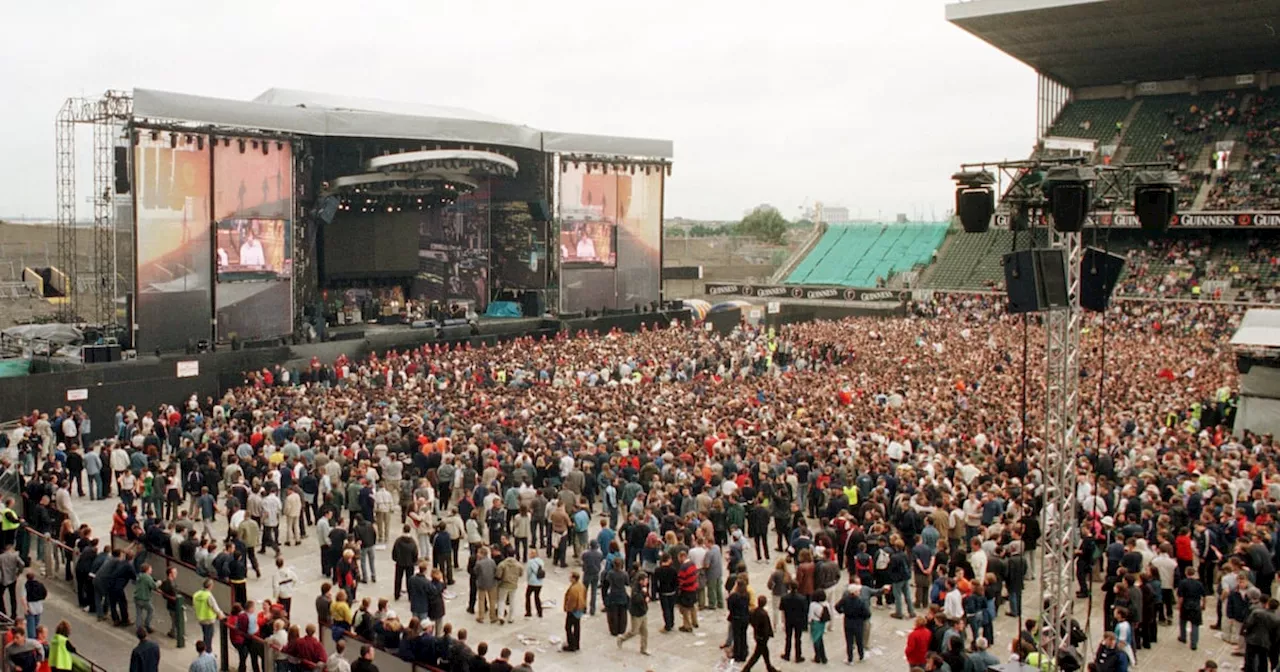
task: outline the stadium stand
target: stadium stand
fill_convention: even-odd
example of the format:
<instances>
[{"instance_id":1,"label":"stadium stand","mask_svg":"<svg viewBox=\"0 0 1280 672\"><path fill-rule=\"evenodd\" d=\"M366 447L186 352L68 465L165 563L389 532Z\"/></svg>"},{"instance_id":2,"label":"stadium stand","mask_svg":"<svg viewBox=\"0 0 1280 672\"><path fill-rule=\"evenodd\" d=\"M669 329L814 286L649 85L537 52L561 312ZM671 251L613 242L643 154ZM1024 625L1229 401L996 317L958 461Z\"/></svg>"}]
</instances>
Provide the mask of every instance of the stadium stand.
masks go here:
<instances>
[{"instance_id":1,"label":"stadium stand","mask_svg":"<svg viewBox=\"0 0 1280 672\"><path fill-rule=\"evenodd\" d=\"M904 224L852 223L848 224L832 224L811 251L796 267L787 278L787 283L869 287L886 282L893 274L910 270L917 265L929 263L945 236L948 223L908 223Z\"/></svg>"},{"instance_id":2,"label":"stadium stand","mask_svg":"<svg viewBox=\"0 0 1280 672\"><path fill-rule=\"evenodd\" d=\"M1139 99L1140 105L1121 145L1131 148L1125 158L1125 163L1137 163L1172 158L1183 168L1193 167L1205 145L1220 140L1231 139L1233 129L1241 120L1239 108L1242 97L1238 91L1209 92L1196 96L1178 94L1144 97Z\"/></svg>"},{"instance_id":3,"label":"stadium stand","mask_svg":"<svg viewBox=\"0 0 1280 672\"><path fill-rule=\"evenodd\" d=\"M1107 144L1113 142L1119 132L1119 125L1124 121L1133 105L1133 101L1122 99L1078 100L1066 106L1052 127L1048 135L1055 136L1096 140L1101 144Z\"/></svg>"},{"instance_id":4,"label":"stadium stand","mask_svg":"<svg viewBox=\"0 0 1280 672\"><path fill-rule=\"evenodd\" d=\"M1227 234L1220 232L1184 231L1159 240L1150 240L1138 231L1113 231L1098 238L1089 235L1084 242L1127 257L1126 268L1117 289L1118 294L1140 297L1184 298L1193 297L1245 300L1275 300L1280 289L1280 241L1274 236ZM923 276L925 287L952 289L995 289L1003 286L1002 257L1013 248L1013 232L995 228L981 234L964 233L956 229L944 244L939 259ZM1047 230L1036 229L1034 241L1035 246L1047 245ZM1020 234L1019 247L1027 247L1026 234Z\"/></svg>"}]
</instances>

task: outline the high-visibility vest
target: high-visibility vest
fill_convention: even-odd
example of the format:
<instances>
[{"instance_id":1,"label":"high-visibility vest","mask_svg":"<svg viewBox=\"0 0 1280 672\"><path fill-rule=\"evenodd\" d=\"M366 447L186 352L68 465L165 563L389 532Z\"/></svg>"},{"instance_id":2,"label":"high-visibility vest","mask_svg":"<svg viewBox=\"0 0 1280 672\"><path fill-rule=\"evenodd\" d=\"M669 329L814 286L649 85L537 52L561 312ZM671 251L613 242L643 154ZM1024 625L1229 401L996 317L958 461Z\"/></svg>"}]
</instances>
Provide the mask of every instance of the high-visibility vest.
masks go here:
<instances>
[{"instance_id":1,"label":"high-visibility vest","mask_svg":"<svg viewBox=\"0 0 1280 672\"><path fill-rule=\"evenodd\" d=\"M210 604L210 600L212 597L210 591L201 589L192 595L194 612L198 622L217 621L217 616Z\"/></svg>"},{"instance_id":2,"label":"high-visibility vest","mask_svg":"<svg viewBox=\"0 0 1280 672\"><path fill-rule=\"evenodd\" d=\"M55 634L50 644L49 661L52 668L56 670L71 670L73 665L71 655L67 648L68 640L66 636L59 634Z\"/></svg>"},{"instance_id":3,"label":"high-visibility vest","mask_svg":"<svg viewBox=\"0 0 1280 672\"><path fill-rule=\"evenodd\" d=\"M11 520L10 514L13 512L9 507L6 506L0 509L0 530L7 532L15 530L19 527L20 523L15 520ZM12 518L17 519L16 514Z\"/></svg>"}]
</instances>

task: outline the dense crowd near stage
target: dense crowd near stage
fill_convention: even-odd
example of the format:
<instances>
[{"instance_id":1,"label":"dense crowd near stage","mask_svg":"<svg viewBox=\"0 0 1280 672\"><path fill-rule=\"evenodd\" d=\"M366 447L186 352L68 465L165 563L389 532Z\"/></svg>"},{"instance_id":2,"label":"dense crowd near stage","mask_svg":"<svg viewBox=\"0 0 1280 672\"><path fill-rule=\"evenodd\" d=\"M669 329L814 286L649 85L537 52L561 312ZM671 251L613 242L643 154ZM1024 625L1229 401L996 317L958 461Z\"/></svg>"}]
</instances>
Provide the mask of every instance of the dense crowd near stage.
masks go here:
<instances>
[{"instance_id":1,"label":"dense crowd near stage","mask_svg":"<svg viewBox=\"0 0 1280 672\"><path fill-rule=\"evenodd\" d=\"M1082 335L1077 502L1081 540L1076 565L1079 595L1094 595L1105 612L1105 632L1090 650L1038 661L1039 605L1023 603L1036 575L1041 532L1044 335L1039 317L1007 316L998 297L942 296L910 305L907 318L860 318L769 327L741 326L726 336L688 323L655 330L516 340L495 346L441 346L255 372L219 399L188 398L157 410L121 405L112 427L88 427L74 408L34 412L4 438L6 460L28 476L25 523L78 549L65 562L85 609L137 630L144 649L151 615L174 590L133 551L111 551L108 534L129 537L151 553L172 556L233 587L236 604L217 604L207 589L192 596L202 635L193 669L211 658L213 624L225 619L238 657L257 667L262 642L281 649L293 670L377 670L377 655L391 655L453 671L533 670L535 654L466 639L465 624L554 616L565 622L559 655L574 656L583 641L609 637L649 654L649 623L667 638L710 628L727 659L773 671L780 645L784 661L859 662L874 641L924 672L982 672L1013 657L1042 666L1124 672L1161 637L1197 646L1200 625L1215 619L1254 670L1267 670L1280 652L1280 619L1273 596L1280 470L1272 437L1232 433L1239 375L1225 345L1243 312L1209 303L1118 302L1104 315L1088 314ZM296 593L297 571L281 557L273 566L261 553L304 544L328 579L321 595ZM120 499L111 531L77 525L76 511L86 496ZM57 657L70 641L50 642L37 617L14 628L46 646L18 647L24 655ZM320 642L319 631L358 634L366 650L351 664ZM0 554L0 598L19 581L40 583L6 561ZM388 548L395 582L377 584L373 556ZM869 625L886 618L908 619L906 640ZM247 594L250 571L271 577L270 594ZM544 581L569 571L564 594L542 595ZM752 583L747 569L766 562L775 567L765 583ZM1008 618L1018 636L996 643L995 623ZM150 653L134 652L138 670L149 670Z\"/></svg>"}]
</instances>

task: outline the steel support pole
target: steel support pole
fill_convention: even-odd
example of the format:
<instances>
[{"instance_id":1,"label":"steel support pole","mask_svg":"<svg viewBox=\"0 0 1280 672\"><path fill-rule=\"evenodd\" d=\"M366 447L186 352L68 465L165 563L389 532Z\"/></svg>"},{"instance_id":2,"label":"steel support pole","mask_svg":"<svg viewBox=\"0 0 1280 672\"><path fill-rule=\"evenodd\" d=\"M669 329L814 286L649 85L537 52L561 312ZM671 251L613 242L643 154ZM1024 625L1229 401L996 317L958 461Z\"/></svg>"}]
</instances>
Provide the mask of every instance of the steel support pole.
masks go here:
<instances>
[{"instance_id":1,"label":"steel support pole","mask_svg":"<svg viewBox=\"0 0 1280 672\"><path fill-rule=\"evenodd\" d=\"M1080 343L1082 315L1080 305L1080 263L1083 251L1081 233L1062 233L1050 229L1050 246L1064 252L1069 303L1067 308L1046 312L1045 424L1043 469L1045 490L1042 518L1042 586L1044 605L1042 616L1043 633L1038 642L1042 661L1056 661L1059 652L1070 644L1073 605L1074 553L1080 542L1076 520L1076 457L1078 445L1077 427L1079 404Z\"/></svg>"}]
</instances>

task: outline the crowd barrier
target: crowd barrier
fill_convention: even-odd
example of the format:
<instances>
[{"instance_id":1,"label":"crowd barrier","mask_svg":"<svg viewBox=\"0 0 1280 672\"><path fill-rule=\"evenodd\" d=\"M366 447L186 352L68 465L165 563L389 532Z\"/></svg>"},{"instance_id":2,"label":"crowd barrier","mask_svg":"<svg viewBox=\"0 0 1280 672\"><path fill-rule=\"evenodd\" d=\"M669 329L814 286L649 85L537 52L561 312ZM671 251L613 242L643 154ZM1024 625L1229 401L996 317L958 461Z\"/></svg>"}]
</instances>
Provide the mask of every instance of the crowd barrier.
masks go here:
<instances>
[{"instance_id":1,"label":"crowd barrier","mask_svg":"<svg viewBox=\"0 0 1280 672\"><path fill-rule=\"evenodd\" d=\"M352 663L359 658L362 646L372 646L375 651L375 663L381 672L445 672L439 668L423 663L417 663L403 660L394 652L384 649L348 630L343 636L345 643L345 649L342 655L347 660ZM331 656L336 654L336 643L333 639L331 628L319 628L319 637L327 653Z\"/></svg>"},{"instance_id":2,"label":"crowd barrier","mask_svg":"<svg viewBox=\"0 0 1280 672\"><path fill-rule=\"evenodd\" d=\"M35 552L31 559L31 567L43 567L45 586L55 587L58 583L69 589L73 595L77 593L74 579L67 581L65 577L65 558L74 558L74 550L49 536L35 531L25 524L19 528L27 544L35 545ZM81 652L72 654L74 672L114 672L115 668L105 667L96 663ZM5 630L5 635L0 638L0 672L12 672L5 651L10 639L8 630L14 625L12 621L0 613L0 630ZM19 596L25 600L25 584L20 582L18 590ZM52 632L54 624L47 622L42 623ZM75 646L77 638L74 632L70 641ZM162 625L158 619L153 619L153 625ZM156 615L164 609L162 604ZM74 608L80 608L73 601ZM87 643L81 643L87 648ZM34 636L34 632L27 635Z\"/></svg>"},{"instance_id":3,"label":"crowd barrier","mask_svg":"<svg viewBox=\"0 0 1280 672\"><path fill-rule=\"evenodd\" d=\"M142 562L150 562L153 568L153 574L160 580L169 566L177 569L175 586L179 593L189 599L202 588L205 578L212 579L212 586L210 590L218 605L225 612L229 612L234 601L234 593L231 584L216 577L201 575L195 567L171 556L148 548L140 542L132 541L112 534L110 548L131 550L140 556L145 555ZM150 559L159 558L165 562L159 563Z\"/></svg>"}]
</instances>

